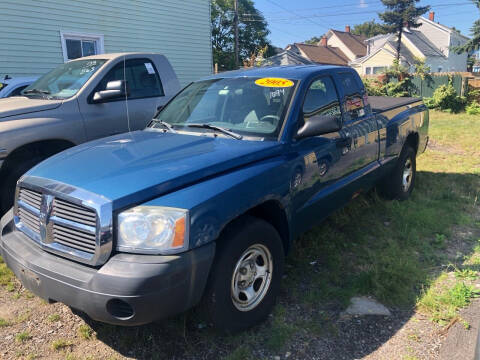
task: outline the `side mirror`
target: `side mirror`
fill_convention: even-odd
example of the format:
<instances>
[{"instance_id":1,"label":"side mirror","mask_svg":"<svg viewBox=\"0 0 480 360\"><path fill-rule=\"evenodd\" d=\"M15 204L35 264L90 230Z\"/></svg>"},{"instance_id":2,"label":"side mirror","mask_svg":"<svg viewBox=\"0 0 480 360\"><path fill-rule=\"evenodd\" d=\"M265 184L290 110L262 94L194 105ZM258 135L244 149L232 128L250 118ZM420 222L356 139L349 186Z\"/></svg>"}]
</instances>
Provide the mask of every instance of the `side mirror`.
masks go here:
<instances>
[{"instance_id":1,"label":"side mirror","mask_svg":"<svg viewBox=\"0 0 480 360\"><path fill-rule=\"evenodd\" d=\"M342 120L341 116L329 115L314 115L308 117L304 115L304 125L297 131L296 139L298 139L320 135L338 131L342 128Z\"/></svg>"},{"instance_id":2,"label":"side mirror","mask_svg":"<svg viewBox=\"0 0 480 360\"><path fill-rule=\"evenodd\" d=\"M111 81L107 83L105 90L99 91L94 94L93 98L93 102L97 103L113 99L118 99L126 96L125 90L126 86L126 81L122 80L117 80L115 81Z\"/></svg>"}]
</instances>

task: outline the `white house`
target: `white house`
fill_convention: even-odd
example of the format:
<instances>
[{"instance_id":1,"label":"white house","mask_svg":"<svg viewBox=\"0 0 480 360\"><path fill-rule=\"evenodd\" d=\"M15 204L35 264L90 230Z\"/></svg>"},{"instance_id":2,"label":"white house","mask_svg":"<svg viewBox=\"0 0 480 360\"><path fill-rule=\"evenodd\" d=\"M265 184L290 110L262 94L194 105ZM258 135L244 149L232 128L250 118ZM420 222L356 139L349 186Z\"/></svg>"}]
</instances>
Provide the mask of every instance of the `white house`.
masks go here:
<instances>
[{"instance_id":1,"label":"white house","mask_svg":"<svg viewBox=\"0 0 480 360\"><path fill-rule=\"evenodd\" d=\"M409 29L405 28L402 38L400 63L408 67L412 67L416 58L424 59L427 66L429 66L432 72L460 72L467 71L467 60L468 54L457 54L450 48L463 44L468 41L468 38L462 35L457 31L436 22L435 23L434 12L430 12L429 18L419 17L418 22L422 25L415 29ZM356 69L362 75L375 74L392 65L393 61L396 57L397 37L394 33L393 34L379 35L366 40L367 48L367 54L363 57L357 59L350 62L349 65Z\"/></svg>"},{"instance_id":2,"label":"white house","mask_svg":"<svg viewBox=\"0 0 480 360\"><path fill-rule=\"evenodd\" d=\"M198 78L212 73L210 0L190 0L186 1L164 0L77 0L73 1L43 0L0 0L0 77L41 75L62 63L77 57L94 54L132 51L161 53L169 59L177 74L181 83L185 84Z\"/></svg>"}]
</instances>

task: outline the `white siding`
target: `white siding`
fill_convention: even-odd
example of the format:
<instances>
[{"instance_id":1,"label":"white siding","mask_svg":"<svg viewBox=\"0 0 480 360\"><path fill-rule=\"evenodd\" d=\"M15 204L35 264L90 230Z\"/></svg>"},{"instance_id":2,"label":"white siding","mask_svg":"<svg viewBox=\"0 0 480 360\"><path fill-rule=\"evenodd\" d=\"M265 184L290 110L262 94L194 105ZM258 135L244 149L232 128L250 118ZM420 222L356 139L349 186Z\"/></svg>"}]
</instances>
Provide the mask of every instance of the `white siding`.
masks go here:
<instances>
[{"instance_id":1,"label":"white siding","mask_svg":"<svg viewBox=\"0 0 480 360\"><path fill-rule=\"evenodd\" d=\"M60 31L104 34L105 53L129 51L156 52L166 55L176 71L182 85L212 72L212 64L210 16L209 0L191 0L185 1L163 0L0 0L0 76L7 74L15 76L40 75L63 62Z\"/></svg>"}]
</instances>

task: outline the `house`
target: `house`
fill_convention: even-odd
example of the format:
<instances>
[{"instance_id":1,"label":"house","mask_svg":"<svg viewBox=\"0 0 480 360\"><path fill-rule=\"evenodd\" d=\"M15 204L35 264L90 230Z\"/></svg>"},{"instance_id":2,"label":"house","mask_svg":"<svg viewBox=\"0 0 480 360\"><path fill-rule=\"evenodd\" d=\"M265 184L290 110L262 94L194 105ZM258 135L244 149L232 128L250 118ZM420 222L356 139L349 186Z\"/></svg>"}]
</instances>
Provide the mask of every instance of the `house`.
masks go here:
<instances>
[{"instance_id":1,"label":"house","mask_svg":"<svg viewBox=\"0 0 480 360\"><path fill-rule=\"evenodd\" d=\"M319 45L315 45L302 43L295 43L287 46L286 50L293 52L297 55L305 58L312 62L320 64L329 65L339 65L346 66L348 63L348 57L337 47L328 46L327 42L324 36L319 43Z\"/></svg>"},{"instance_id":2,"label":"house","mask_svg":"<svg viewBox=\"0 0 480 360\"><path fill-rule=\"evenodd\" d=\"M265 67L266 66L273 66L294 65L302 65L315 64L313 62L302 56L301 56L290 50L284 50L270 57L263 59L259 60L257 66Z\"/></svg>"},{"instance_id":3,"label":"house","mask_svg":"<svg viewBox=\"0 0 480 360\"><path fill-rule=\"evenodd\" d=\"M17 0L15 1L0 1L0 22L2 29L0 33L0 79L9 74L9 77L42 75L62 63L83 56L95 54L131 51L161 53L167 57L176 71L180 81L184 85L197 78L211 74L212 68L210 5L209 0L193 0L185 1L163 0L122 1L114 0L85 0L69 1L47 0Z\"/></svg>"},{"instance_id":4,"label":"house","mask_svg":"<svg viewBox=\"0 0 480 360\"><path fill-rule=\"evenodd\" d=\"M415 29L411 29L405 28L402 37L400 55L400 63L413 71L413 66L417 58L423 59L432 72L440 72L467 71L467 54L457 54L451 50L451 47L460 45L468 41L468 38L462 35L457 31L436 22L434 12L430 12L429 18L419 17L418 22L422 25ZM376 36L366 40L367 51L366 55L349 62L349 65L356 69L360 75L364 75L375 74L380 72L391 65L396 57L397 41L398 38L396 34L385 34Z\"/></svg>"},{"instance_id":5,"label":"house","mask_svg":"<svg viewBox=\"0 0 480 360\"><path fill-rule=\"evenodd\" d=\"M367 47L365 43L366 37L362 35L356 35L351 33L351 29L349 25L347 25L344 31L335 30L331 29L327 32L325 36L327 41L327 46L335 47L341 50L343 54L347 57L349 61L353 61L367 54Z\"/></svg>"},{"instance_id":6,"label":"house","mask_svg":"<svg viewBox=\"0 0 480 360\"><path fill-rule=\"evenodd\" d=\"M364 41L367 39L363 36L352 34L350 30L350 26L346 26L344 31L330 29L321 39L317 44L295 43L287 46L285 49L314 63L347 66L349 62L366 55L367 47Z\"/></svg>"}]
</instances>

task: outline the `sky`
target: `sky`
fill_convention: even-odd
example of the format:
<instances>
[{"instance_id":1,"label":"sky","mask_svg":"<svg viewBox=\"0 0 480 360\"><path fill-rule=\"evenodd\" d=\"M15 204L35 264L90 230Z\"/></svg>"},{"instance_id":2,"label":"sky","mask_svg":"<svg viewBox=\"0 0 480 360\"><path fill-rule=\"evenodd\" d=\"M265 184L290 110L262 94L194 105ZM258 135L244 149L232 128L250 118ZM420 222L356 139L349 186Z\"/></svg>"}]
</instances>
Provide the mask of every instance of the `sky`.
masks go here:
<instances>
[{"instance_id":1,"label":"sky","mask_svg":"<svg viewBox=\"0 0 480 360\"><path fill-rule=\"evenodd\" d=\"M330 29L344 30L346 25L353 25L374 19L378 20L378 12L383 12L384 8L380 0L253 0L257 9L262 12L268 23L270 32L269 39L273 45L284 48L288 44L295 42L302 42L314 36L320 36ZM435 14L435 21L450 27L455 27L464 35L469 35L473 22L480 17L480 12L470 0L420 0L419 6L430 5ZM428 13L423 16L428 18Z\"/></svg>"}]
</instances>

